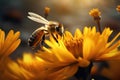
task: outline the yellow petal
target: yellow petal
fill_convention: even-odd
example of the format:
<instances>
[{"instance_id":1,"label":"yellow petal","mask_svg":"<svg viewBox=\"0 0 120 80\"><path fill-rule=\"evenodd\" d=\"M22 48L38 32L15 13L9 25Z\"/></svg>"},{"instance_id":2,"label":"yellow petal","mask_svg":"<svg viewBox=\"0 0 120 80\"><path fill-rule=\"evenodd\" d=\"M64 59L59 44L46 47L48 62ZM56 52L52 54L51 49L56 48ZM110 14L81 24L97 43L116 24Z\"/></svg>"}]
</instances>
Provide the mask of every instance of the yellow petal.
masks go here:
<instances>
[{"instance_id":1,"label":"yellow petal","mask_svg":"<svg viewBox=\"0 0 120 80\"><path fill-rule=\"evenodd\" d=\"M19 38L18 40L13 43L5 53L4 56L7 56L11 53L17 48L21 41Z\"/></svg>"},{"instance_id":2,"label":"yellow petal","mask_svg":"<svg viewBox=\"0 0 120 80\"><path fill-rule=\"evenodd\" d=\"M87 27L84 27L83 34L84 36L88 34L88 30L89 31Z\"/></svg>"},{"instance_id":3,"label":"yellow petal","mask_svg":"<svg viewBox=\"0 0 120 80\"><path fill-rule=\"evenodd\" d=\"M0 52L3 53L6 51L7 51L7 50L12 44L13 42L14 44L14 40L15 42L18 38L20 34L20 32L16 32L15 35L12 29L8 34L6 38L4 43L5 43L2 51Z\"/></svg>"},{"instance_id":4,"label":"yellow petal","mask_svg":"<svg viewBox=\"0 0 120 80\"><path fill-rule=\"evenodd\" d=\"M117 48L113 50L108 53L104 54L101 56L99 56L98 60L120 60L120 50L119 52Z\"/></svg>"},{"instance_id":5,"label":"yellow petal","mask_svg":"<svg viewBox=\"0 0 120 80\"><path fill-rule=\"evenodd\" d=\"M74 38L78 38L76 39L82 38L82 36L83 36L81 31L78 29L77 28L74 34Z\"/></svg>"},{"instance_id":6,"label":"yellow petal","mask_svg":"<svg viewBox=\"0 0 120 80\"><path fill-rule=\"evenodd\" d=\"M83 58L89 60L93 58L94 54L93 51L94 53L95 46L94 42L89 38L85 38L83 42Z\"/></svg>"},{"instance_id":7,"label":"yellow petal","mask_svg":"<svg viewBox=\"0 0 120 80\"><path fill-rule=\"evenodd\" d=\"M108 43L107 43L106 47L108 47L120 36L120 32Z\"/></svg>"},{"instance_id":8,"label":"yellow petal","mask_svg":"<svg viewBox=\"0 0 120 80\"><path fill-rule=\"evenodd\" d=\"M94 26L91 31L91 33L95 35L96 33L96 27Z\"/></svg>"},{"instance_id":9,"label":"yellow petal","mask_svg":"<svg viewBox=\"0 0 120 80\"><path fill-rule=\"evenodd\" d=\"M4 45L2 51L1 49L1 53L5 53L3 52L7 50L5 49L9 47L6 47L10 44L7 43L10 43L13 36L13 32L14 34L13 30L10 30L4 42Z\"/></svg>"},{"instance_id":10,"label":"yellow petal","mask_svg":"<svg viewBox=\"0 0 120 80\"><path fill-rule=\"evenodd\" d=\"M0 51L1 51L4 43L5 35L4 30L3 32L0 28Z\"/></svg>"},{"instance_id":11,"label":"yellow petal","mask_svg":"<svg viewBox=\"0 0 120 80\"><path fill-rule=\"evenodd\" d=\"M16 79L21 79L19 80L27 79L31 79L29 78L33 76L33 75L21 67L16 63L12 61L10 61L7 66L9 67L7 69L10 74L9 77L10 75L13 76L15 78L16 76Z\"/></svg>"},{"instance_id":12,"label":"yellow petal","mask_svg":"<svg viewBox=\"0 0 120 80\"><path fill-rule=\"evenodd\" d=\"M72 39L73 38L72 34L68 31L65 31L65 40Z\"/></svg>"},{"instance_id":13,"label":"yellow petal","mask_svg":"<svg viewBox=\"0 0 120 80\"><path fill-rule=\"evenodd\" d=\"M58 61L58 58L53 54L55 53L51 53L47 52L49 53L45 52L38 52L36 55L41 59L47 62L51 62Z\"/></svg>"},{"instance_id":14,"label":"yellow petal","mask_svg":"<svg viewBox=\"0 0 120 80\"><path fill-rule=\"evenodd\" d=\"M48 75L50 76L47 76L47 79L56 80L64 80L68 78L73 76L77 71L78 67L77 65L72 65L70 66L66 66L57 70L58 71L51 72L53 73ZM54 68L53 67L53 69L54 69Z\"/></svg>"},{"instance_id":15,"label":"yellow petal","mask_svg":"<svg viewBox=\"0 0 120 80\"><path fill-rule=\"evenodd\" d=\"M105 53L109 53L108 52L113 50L119 46L120 46L120 40L118 41L114 44L105 50Z\"/></svg>"}]
</instances>

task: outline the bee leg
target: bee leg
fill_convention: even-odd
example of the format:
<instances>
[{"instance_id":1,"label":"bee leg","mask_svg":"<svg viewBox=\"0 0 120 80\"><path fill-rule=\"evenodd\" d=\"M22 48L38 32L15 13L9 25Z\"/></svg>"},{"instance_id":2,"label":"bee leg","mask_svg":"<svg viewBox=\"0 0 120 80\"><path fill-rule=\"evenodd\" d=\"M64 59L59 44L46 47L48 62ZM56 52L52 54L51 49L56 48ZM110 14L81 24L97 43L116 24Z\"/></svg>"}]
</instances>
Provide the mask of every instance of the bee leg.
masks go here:
<instances>
[{"instance_id":1,"label":"bee leg","mask_svg":"<svg viewBox=\"0 0 120 80\"><path fill-rule=\"evenodd\" d=\"M41 41L39 45L39 50L43 50L43 46L45 46L44 39L45 41L45 34L44 34Z\"/></svg>"},{"instance_id":2,"label":"bee leg","mask_svg":"<svg viewBox=\"0 0 120 80\"><path fill-rule=\"evenodd\" d=\"M58 35L56 34L57 39L58 39Z\"/></svg>"},{"instance_id":3,"label":"bee leg","mask_svg":"<svg viewBox=\"0 0 120 80\"><path fill-rule=\"evenodd\" d=\"M51 34L52 36L57 43L58 43L58 41L54 35L53 34L52 32Z\"/></svg>"},{"instance_id":4,"label":"bee leg","mask_svg":"<svg viewBox=\"0 0 120 80\"><path fill-rule=\"evenodd\" d=\"M45 35L43 35L41 43L42 47L44 45Z\"/></svg>"}]
</instances>

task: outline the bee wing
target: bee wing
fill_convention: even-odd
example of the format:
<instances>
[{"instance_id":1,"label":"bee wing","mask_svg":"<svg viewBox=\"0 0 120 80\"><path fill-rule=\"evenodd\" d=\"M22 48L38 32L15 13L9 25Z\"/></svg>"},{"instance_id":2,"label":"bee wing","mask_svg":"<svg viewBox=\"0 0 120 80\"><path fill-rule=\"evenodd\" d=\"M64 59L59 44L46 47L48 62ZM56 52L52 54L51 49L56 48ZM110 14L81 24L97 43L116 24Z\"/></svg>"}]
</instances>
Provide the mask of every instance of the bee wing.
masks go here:
<instances>
[{"instance_id":1,"label":"bee wing","mask_svg":"<svg viewBox=\"0 0 120 80\"><path fill-rule=\"evenodd\" d=\"M41 16L37 14L32 12L28 12L29 15L28 18L36 22L44 24L48 24L50 22Z\"/></svg>"},{"instance_id":2,"label":"bee wing","mask_svg":"<svg viewBox=\"0 0 120 80\"><path fill-rule=\"evenodd\" d=\"M44 24L48 24L48 23L40 19L34 17L28 16L28 18L36 22Z\"/></svg>"}]
</instances>

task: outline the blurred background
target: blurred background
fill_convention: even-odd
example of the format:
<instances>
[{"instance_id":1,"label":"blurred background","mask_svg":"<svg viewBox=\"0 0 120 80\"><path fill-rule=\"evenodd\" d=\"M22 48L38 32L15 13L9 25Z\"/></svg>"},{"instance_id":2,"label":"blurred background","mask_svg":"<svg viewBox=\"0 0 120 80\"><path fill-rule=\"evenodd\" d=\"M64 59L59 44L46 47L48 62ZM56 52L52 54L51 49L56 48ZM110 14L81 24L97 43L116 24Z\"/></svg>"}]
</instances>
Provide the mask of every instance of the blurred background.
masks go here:
<instances>
[{"instance_id":1,"label":"blurred background","mask_svg":"<svg viewBox=\"0 0 120 80\"><path fill-rule=\"evenodd\" d=\"M91 16L88 14L91 9L95 8L99 8L99 9L101 12L101 25L103 30L105 26L106 27L109 27L114 30L113 34L111 36L112 39L119 31L120 33L120 12L119 14L116 10L117 5L119 5L120 4L120 0L0 0L0 28L7 32L11 29L14 29L15 31L19 31L21 32L21 36L22 42L21 44L16 51L12 55L13 58L15 58L22 55L23 52L32 52L31 48L27 45L27 40L34 30L35 30L41 26L43 25L38 23L37 23L28 19L27 16L28 16L28 12L33 12L38 14L42 16L44 16L44 7L48 7L51 9L48 17L48 21L49 20L57 21L64 24L65 30L69 30L70 32L74 33L75 29L78 28L83 29L83 27L88 26L96 26L96 24ZM115 63L114 62L114 67L113 64L112 66L113 62L108 62L112 67L111 67L108 69L106 69L102 72L101 73L106 76L113 80L120 80L120 74L118 69L120 69L120 61ZM111 73L108 71L111 70Z\"/></svg>"}]
</instances>

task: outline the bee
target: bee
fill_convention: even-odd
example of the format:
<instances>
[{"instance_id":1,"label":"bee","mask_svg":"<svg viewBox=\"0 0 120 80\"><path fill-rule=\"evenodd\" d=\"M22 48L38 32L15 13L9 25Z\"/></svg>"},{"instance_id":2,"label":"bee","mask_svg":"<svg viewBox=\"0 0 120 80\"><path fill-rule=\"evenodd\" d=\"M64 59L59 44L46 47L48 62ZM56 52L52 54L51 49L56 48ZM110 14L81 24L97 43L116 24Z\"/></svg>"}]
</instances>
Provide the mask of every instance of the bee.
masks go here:
<instances>
[{"instance_id":1,"label":"bee","mask_svg":"<svg viewBox=\"0 0 120 80\"><path fill-rule=\"evenodd\" d=\"M27 13L29 14L28 18L34 21L45 25L43 26L42 26L35 30L32 34L28 40L28 45L33 48L36 48L39 44L42 45L43 45L44 41L46 38L46 36L52 35L52 36L56 42L58 42L57 39L57 37L58 33L61 37L63 35L64 29L63 25L61 23L54 21L49 21L44 18L41 16L35 13L31 12Z\"/></svg>"}]
</instances>

